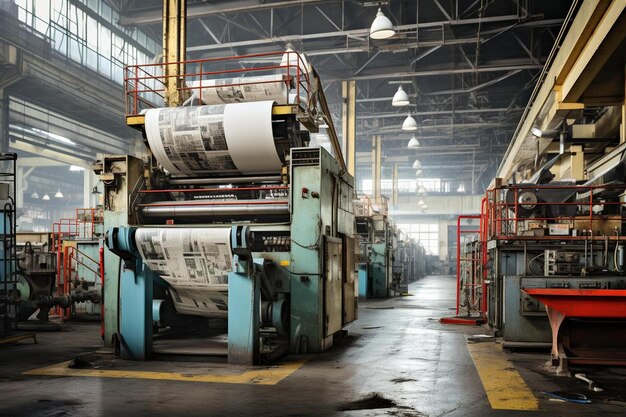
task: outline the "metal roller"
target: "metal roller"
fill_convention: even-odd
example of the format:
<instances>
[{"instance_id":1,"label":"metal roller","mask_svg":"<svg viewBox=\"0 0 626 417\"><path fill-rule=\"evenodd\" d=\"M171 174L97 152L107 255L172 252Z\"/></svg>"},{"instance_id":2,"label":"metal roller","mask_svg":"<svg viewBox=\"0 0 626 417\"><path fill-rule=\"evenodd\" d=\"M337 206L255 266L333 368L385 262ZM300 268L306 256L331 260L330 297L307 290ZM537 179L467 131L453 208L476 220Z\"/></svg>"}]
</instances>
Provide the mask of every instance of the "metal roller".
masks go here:
<instances>
[{"instance_id":1,"label":"metal roller","mask_svg":"<svg viewBox=\"0 0 626 417\"><path fill-rule=\"evenodd\" d=\"M215 184L256 183L273 182L277 182L281 180L281 176L253 176L231 177L228 178L216 177L209 178L205 177L198 178L180 177L175 177L173 176L167 179L167 183L174 185L192 185Z\"/></svg>"},{"instance_id":2,"label":"metal roller","mask_svg":"<svg viewBox=\"0 0 626 417\"><path fill-rule=\"evenodd\" d=\"M289 206L285 203L276 203L258 204L258 202L252 202L236 204L218 204L213 203L204 205L202 204L173 204L166 202L141 206L141 212L144 216L151 217L160 217L175 218L195 216L264 216L268 216L289 215Z\"/></svg>"}]
</instances>

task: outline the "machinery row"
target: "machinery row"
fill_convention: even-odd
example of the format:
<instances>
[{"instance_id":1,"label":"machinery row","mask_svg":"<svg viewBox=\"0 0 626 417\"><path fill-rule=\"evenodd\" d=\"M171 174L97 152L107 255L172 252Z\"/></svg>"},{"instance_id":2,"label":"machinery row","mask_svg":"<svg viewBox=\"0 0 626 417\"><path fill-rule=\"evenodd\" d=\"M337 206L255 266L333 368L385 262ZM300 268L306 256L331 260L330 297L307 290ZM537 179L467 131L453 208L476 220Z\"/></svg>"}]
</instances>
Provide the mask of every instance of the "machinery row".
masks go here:
<instances>
[{"instance_id":1,"label":"machinery row","mask_svg":"<svg viewBox=\"0 0 626 417\"><path fill-rule=\"evenodd\" d=\"M568 363L604 364L625 362L623 329L626 322L626 279L624 269L624 214L623 199L626 165L622 157L590 181L554 181L548 165L527 183L507 185L497 181L482 200L481 216L460 216L459 225L464 217L480 218L479 230L458 233L458 271L457 316L489 323L503 338L506 347L528 347L551 346L554 364L564 369Z\"/></svg>"},{"instance_id":2,"label":"machinery row","mask_svg":"<svg viewBox=\"0 0 626 417\"><path fill-rule=\"evenodd\" d=\"M401 295L408 293L408 284L426 275L426 256L424 248L420 243L410 238L394 225L388 216L388 202L386 198L372 199L364 195L355 201L356 230L358 235L360 251L358 276L359 280L359 296L363 298L385 298L394 295Z\"/></svg>"},{"instance_id":3,"label":"machinery row","mask_svg":"<svg viewBox=\"0 0 626 417\"><path fill-rule=\"evenodd\" d=\"M101 321L103 275L102 260L103 250L102 209L76 209L76 217L63 219L53 224L53 233L38 233L16 232L13 200L10 195L6 200L2 217L4 221L2 250L1 303L0 316L2 335L10 335L14 329L50 329L57 326L59 322L70 319L96 321Z\"/></svg>"}]
</instances>

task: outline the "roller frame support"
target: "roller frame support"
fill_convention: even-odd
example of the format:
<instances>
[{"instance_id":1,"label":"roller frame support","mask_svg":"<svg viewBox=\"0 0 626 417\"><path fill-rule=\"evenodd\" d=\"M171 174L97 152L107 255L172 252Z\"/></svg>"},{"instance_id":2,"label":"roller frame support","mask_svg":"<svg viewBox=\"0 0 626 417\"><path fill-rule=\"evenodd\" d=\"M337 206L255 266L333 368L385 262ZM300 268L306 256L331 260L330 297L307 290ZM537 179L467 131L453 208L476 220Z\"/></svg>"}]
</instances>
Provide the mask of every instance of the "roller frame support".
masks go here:
<instances>
[{"instance_id":1,"label":"roller frame support","mask_svg":"<svg viewBox=\"0 0 626 417\"><path fill-rule=\"evenodd\" d=\"M261 321L260 312L261 300L260 289L261 285L260 276L256 269L263 266L263 259L254 259L249 249L247 240L249 236L246 227L233 226L233 230L231 234L231 247L234 253L233 260L233 271L229 273L228 286L228 360L229 364L250 365L259 365L260 351L259 330Z\"/></svg>"},{"instance_id":2,"label":"roller frame support","mask_svg":"<svg viewBox=\"0 0 626 417\"><path fill-rule=\"evenodd\" d=\"M153 284L156 274L146 267L139 253L134 240L134 235L137 228L131 227L117 227L108 229L106 243L108 248L124 260L120 266L120 272L119 317L120 323L118 338L120 346L120 356L125 359L140 360L145 360L149 358L152 345L153 323Z\"/></svg>"}]
</instances>

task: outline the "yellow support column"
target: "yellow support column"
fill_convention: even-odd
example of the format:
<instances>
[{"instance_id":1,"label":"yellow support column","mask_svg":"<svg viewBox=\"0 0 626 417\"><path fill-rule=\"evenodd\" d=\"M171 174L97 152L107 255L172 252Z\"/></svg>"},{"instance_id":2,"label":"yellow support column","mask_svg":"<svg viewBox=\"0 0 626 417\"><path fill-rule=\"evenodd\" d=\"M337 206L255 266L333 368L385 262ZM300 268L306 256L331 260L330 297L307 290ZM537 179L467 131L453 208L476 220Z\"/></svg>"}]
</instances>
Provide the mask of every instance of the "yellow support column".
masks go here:
<instances>
[{"instance_id":1,"label":"yellow support column","mask_svg":"<svg viewBox=\"0 0 626 417\"><path fill-rule=\"evenodd\" d=\"M620 129L620 143L622 143L626 142L626 65L624 68L624 92L625 96L624 97L624 101L622 105L622 117Z\"/></svg>"},{"instance_id":2,"label":"yellow support column","mask_svg":"<svg viewBox=\"0 0 626 417\"><path fill-rule=\"evenodd\" d=\"M353 176L355 175L355 164L356 128L356 84L355 80L346 80L342 82L342 127L343 147L346 159L348 172Z\"/></svg>"},{"instance_id":3,"label":"yellow support column","mask_svg":"<svg viewBox=\"0 0 626 417\"><path fill-rule=\"evenodd\" d=\"M393 208L397 208L398 204L398 165L397 163L393 163L392 184L392 206Z\"/></svg>"},{"instance_id":4,"label":"yellow support column","mask_svg":"<svg viewBox=\"0 0 626 417\"><path fill-rule=\"evenodd\" d=\"M372 139L372 171L373 193L374 198L378 200L381 198L381 135L374 135Z\"/></svg>"},{"instance_id":5,"label":"yellow support column","mask_svg":"<svg viewBox=\"0 0 626 417\"><path fill-rule=\"evenodd\" d=\"M184 80L179 76L185 73L185 66L183 62L186 58L186 22L187 0L163 0L163 55L165 62L172 63L165 66L165 92L164 97L166 106L172 107L181 106L184 97L179 88L184 86Z\"/></svg>"}]
</instances>

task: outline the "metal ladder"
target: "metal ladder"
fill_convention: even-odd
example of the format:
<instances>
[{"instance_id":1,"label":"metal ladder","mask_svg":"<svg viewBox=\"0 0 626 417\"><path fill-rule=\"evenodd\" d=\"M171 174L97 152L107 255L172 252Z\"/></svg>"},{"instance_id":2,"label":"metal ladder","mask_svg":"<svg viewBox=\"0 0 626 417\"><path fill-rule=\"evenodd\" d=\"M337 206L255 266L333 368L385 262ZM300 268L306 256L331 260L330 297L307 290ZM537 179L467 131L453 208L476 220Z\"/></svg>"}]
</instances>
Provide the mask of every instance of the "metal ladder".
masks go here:
<instances>
[{"instance_id":1,"label":"metal ladder","mask_svg":"<svg viewBox=\"0 0 626 417\"><path fill-rule=\"evenodd\" d=\"M17 324L17 286L18 282L16 268L16 202L16 167L17 155L13 153L0 153L0 275L0 337L9 336Z\"/></svg>"}]
</instances>

